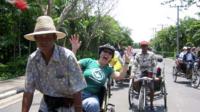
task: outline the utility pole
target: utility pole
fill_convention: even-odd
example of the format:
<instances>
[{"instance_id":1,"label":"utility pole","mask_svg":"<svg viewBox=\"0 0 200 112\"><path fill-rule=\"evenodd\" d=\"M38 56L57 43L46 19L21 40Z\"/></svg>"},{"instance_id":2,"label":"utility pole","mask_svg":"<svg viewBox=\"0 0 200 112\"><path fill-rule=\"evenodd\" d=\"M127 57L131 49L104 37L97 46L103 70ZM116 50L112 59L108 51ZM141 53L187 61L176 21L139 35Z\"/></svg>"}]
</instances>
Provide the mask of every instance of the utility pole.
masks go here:
<instances>
[{"instance_id":1,"label":"utility pole","mask_svg":"<svg viewBox=\"0 0 200 112\"><path fill-rule=\"evenodd\" d=\"M161 45L162 48L161 49L162 51L161 52L163 57L165 57L164 54L164 42L162 42ZM159 24L160 27L161 25L161 32L164 28L164 24Z\"/></svg>"},{"instance_id":2,"label":"utility pole","mask_svg":"<svg viewBox=\"0 0 200 112\"><path fill-rule=\"evenodd\" d=\"M176 41L177 47L176 50L177 48L176 53L179 54L179 7L181 6L177 6L177 21L176 25L177 29L177 34Z\"/></svg>"},{"instance_id":3,"label":"utility pole","mask_svg":"<svg viewBox=\"0 0 200 112\"><path fill-rule=\"evenodd\" d=\"M174 2L178 2L176 4L172 6L170 2L164 2L160 4L164 5L169 3L169 6L172 8L176 8L177 10L177 15L176 28L177 32L176 39L176 54L179 54L179 40L180 36L179 29L179 12L181 7L185 7L186 9L187 5L188 4L183 5L183 0L177 0Z\"/></svg>"},{"instance_id":4,"label":"utility pole","mask_svg":"<svg viewBox=\"0 0 200 112\"><path fill-rule=\"evenodd\" d=\"M157 28L155 27L151 29L153 30L153 36L155 39L156 36Z\"/></svg>"},{"instance_id":5,"label":"utility pole","mask_svg":"<svg viewBox=\"0 0 200 112\"><path fill-rule=\"evenodd\" d=\"M169 6L172 7L176 7L177 9L177 17L176 28L177 32L176 41L176 53L179 54L179 39L180 35L179 30L179 15L180 7L185 7L187 6L180 5L176 5L174 6ZM181 4L182 4L182 3L181 2Z\"/></svg>"}]
</instances>

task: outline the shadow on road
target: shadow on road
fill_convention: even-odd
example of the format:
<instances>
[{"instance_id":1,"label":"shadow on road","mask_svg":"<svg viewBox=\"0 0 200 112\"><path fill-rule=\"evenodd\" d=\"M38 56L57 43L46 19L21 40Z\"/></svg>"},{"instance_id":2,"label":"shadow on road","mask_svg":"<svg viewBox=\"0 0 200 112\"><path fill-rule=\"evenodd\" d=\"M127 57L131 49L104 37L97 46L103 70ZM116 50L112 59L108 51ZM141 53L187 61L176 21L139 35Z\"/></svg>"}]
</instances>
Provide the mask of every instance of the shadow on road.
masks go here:
<instances>
[{"instance_id":1,"label":"shadow on road","mask_svg":"<svg viewBox=\"0 0 200 112\"><path fill-rule=\"evenodd\" d=\"M175 83L180 84L184 84L186 87L193 88L191 85L191 82L189 81L178 81ZM196 88L196 89L200 90L200 89Z\"/></svg>"},{"instance_id":2,"label":"shadow on road","mask_svg":"<svg viewBox=\"0 0 200 112\"><path fill-rule=\"evenodd\" d=\"M117 91L122 89L130 87L129 86L129 84L125 82L122 83L116 84L115 85L115 86L110 89L113 91Z\"/></svg>"},{"instance_id":3,"label":"shadow on road","mask_svg":"<svg viewBox=\"0 0 200 112\"><path fill-rule=\"evenodd\" d=\"M147 112L167 112L167 109L164 108L164 106L154 106L154 107L153 111L152 109L149 108L151 107L147 107ZM135 104L133 107L133 110L129 109L130 111L134 112L138 112L140 111L136 108L138 108Z\"/></svg>"},{"instance_id":4,"label":"shadow on road","mask_svg":"<svg viewBox=\"0 0 200 112\"><path fill-rule=\"evenodd\" d=\"M164 108L164 106L154 106L154 110L152 111L150 110L149 112L167 112L167 109Z\"/></svg>"},{"instance_id":5,"label":"shadow on road","mask_svg":"<svg viewBox=\"0 0 200 112\"><path fill-rule=\"evenodd\" d=\"M189 81L176 81L177 84L183 84L187 87L191 87L191 82Z\"/></svg>"}]
</instances>

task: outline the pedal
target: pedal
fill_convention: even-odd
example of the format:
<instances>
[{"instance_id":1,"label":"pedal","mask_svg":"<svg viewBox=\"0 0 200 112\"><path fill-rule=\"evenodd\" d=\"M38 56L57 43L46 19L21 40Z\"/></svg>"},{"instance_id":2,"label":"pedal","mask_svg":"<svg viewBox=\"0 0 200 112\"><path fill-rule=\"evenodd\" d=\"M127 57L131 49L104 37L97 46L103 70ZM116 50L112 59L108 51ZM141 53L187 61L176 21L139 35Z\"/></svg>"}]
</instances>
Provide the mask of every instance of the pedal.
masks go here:
<instances>
[{"instance_id":1,"label":"pedal","mask_svg":"<svg viewBox=\"0 0 200 112\"><path fill-rule=\"evenodd\" d=\"M116 105L109 103L107 105L107 110L110 112L115 112L115 106Z\"/></svg>"}]
</instances>

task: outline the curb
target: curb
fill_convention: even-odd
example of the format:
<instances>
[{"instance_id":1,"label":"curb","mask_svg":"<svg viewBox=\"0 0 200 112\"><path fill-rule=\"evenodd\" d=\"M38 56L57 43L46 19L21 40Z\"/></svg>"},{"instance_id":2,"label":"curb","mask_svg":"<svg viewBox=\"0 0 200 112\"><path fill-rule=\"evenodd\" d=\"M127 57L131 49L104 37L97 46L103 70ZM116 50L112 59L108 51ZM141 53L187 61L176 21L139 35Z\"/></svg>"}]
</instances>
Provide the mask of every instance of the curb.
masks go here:
<instances>
[{"instance_id":1,"label":"curb","mask_svg":"<svg viewBox=\"0 0 200 112\"><path fill-rule=\"evenodd\" d=\"M24 92L24 88L17 88L9 90L8 90L1 93L0 94L0 100L1 100L8 97L19 93Z\"/></svg>"}]
</instances>

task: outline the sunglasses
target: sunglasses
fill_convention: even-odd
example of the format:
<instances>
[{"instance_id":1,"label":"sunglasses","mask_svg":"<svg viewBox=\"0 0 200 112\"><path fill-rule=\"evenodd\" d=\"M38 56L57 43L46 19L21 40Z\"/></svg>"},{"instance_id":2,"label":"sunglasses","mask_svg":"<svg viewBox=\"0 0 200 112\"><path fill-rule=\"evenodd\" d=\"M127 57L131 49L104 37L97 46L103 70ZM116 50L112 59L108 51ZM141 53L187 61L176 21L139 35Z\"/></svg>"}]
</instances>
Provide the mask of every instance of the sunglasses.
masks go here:
<instances>
[{"instance_id":1,"label":"sunglasses","mask_svg":"<svg viewBox=\"0 0 200 112\"><path fill-rule=\"evenodd\" d=\"M56 34L51 33L49 34L44 34L34 35L34 38L43 38L56 37Z\"/></svg>"},{"instance_id":2,"label":"sunglasses","mask_svg":"<svg viewBox=\"0 0 200 112\"><path fill-rule=\"evenodd\" d=\"M107 54L113 55L113 52L109 50L103 50L104 53L109 53Z\"/></svg>"}]
</instances>

